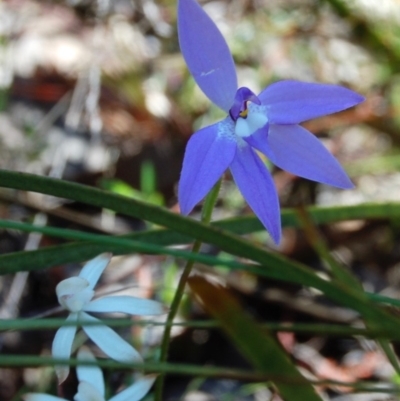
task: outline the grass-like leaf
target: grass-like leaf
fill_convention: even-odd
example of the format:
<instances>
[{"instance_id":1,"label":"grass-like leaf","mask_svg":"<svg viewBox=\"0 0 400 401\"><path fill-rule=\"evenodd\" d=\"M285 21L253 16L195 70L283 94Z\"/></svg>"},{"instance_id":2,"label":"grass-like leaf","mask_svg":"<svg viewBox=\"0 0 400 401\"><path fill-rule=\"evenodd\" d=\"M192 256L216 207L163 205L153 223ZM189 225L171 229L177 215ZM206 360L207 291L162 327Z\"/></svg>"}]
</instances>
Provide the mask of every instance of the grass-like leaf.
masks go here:
<instances>
[{"instance_id":1,"label":"grass-like leaf","mask_svg":"<svg viewBox=\"0 0 400 401\"><path fill-rule=\"evenodd\" d=\"M124 237L118 237L106 235L93 234L74 230L49 227L36 226L28 223L22 223L5 220L0 220L0 228L5 228L29 232L39 232L50 236L84 241L83 245L89 248L88 241L91 241L96 245L102 246L102 250L95 255L101 252L114 250L118 253L132 253L134 252L152 254L168 255L198 262L211 266L222 265L236 269L242 269L246 270L246 265L237 262L202 254L197 254L192 252L168 248L147 242L139 241ZM10 264L6 267L4 266L0 267L0 274L15 273L22 270L19 264ZM60 259L60 263L64 263L68 262L68 257L63 251L58 257L64 256L64 259ZM37 270L38 266L31 263L26 270ZM18 253L23 257L29 257L30 252L25 251ZM53 253L57 249L57 247L53 247Z\"/></svg>"},{"instance_id":2,"label":"grass-like leaf","mask_svg":"<svg viewBox=\"0 0 400 401\"><path fill-rule=\"evenodd\" d=\"M274 384L285 401L321 401L311 384L302 376L281 346L271 334L259 325L243 311L239 304L226 289L214 285L198 275L189 279L189 284L194 293L199 297L206 310L221 323L222 327L241 352L245 356L258 372L266 374Z\"/></svg>"},{"instance_id":3,"label":"grass-like leaf","mask_svg":"<svg viewBox=\"0 0 400 401\"><path fill-rule=\"evenodd\" d=\"M40 356L16 355L2 355L0 362L0 367L52 366L61 364L70 366L85 365L89 366L95 365L109 369L128 370L130 371L135 370L150 373L167 373L184 376L192 376L210 378L210 377L255 382L261 382L270 379L266 374L235 369L224 367L201 366L186 364L179 364L152 362L140 363L124 363L118 362L108 359L97 359L96 361L84 360L80 360L73 358L66 360L55 359L50 357ZM373 382L362 381L356 382L343 382L332 380L321 380L312 382L316 385L333 385L351 388L357 391L362 391L390 393L398 393L400 390L398 386L394 385L390 386L386 384L383 386Z\"/></svg>"},{"instance_id":4,"label":"grass-like leaf","mask_svg":"<svg viewBox=\"0 0 400 401\"><path fill-rule=\"evenodd\" d=\"M248 258L261 266L248 265L245 270L258 275L318 289L326 296L339 304L344 305L357 311L368 321L375 321L379 327L393 334L398 331L399 324L398 319L371 302L357 289L349 288L338 283L318 277L313 270L297 262L292 261L280 255L268 252L264 249L244 239L234 235L218 227L205 225L200 222L172 213L167 210L135 200L129 199L100 190L82 185L34 175L7 171L0 171L0 186L39 192L111 209L117 212L147 220L166 227L182 235L200 240L206 243L214 244L221 249L236 256ZM378 217L392 217L396 214L400 214L400 205L396 204L391 208L387 205L382 207L364 208L365 217L373 216ZM318 220L327 222L328 213L319 211L314 215L311 210L311 215ZM2 269L6 270L5 262L12 260L12 255L4 255L0 261ZM25 266L32 266L34 262L29 256L33 253L26 253L25 260ZM47 254L48 260L56 258L56 247ZM354 211L353 217L362 218L361 212ZM101 243L101 251L113 251ZM66 253L69 248L65 247L63 256L67 257ZM293 213L292 218L298 217ZM21 265L17 267L22 270Z\"/></svg>"}]
</instances>

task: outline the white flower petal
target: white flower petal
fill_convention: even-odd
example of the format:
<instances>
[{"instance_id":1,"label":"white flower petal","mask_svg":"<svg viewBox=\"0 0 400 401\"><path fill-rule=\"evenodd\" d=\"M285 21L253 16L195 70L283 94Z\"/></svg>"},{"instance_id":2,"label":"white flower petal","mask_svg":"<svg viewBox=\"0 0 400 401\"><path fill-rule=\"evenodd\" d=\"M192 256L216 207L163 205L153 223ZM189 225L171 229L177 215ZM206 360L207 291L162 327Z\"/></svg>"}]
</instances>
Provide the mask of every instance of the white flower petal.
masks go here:
<instances>
[{"instance_id":1,"label":"white flower petal","mask_svg":"<svg viewBox=\"0 0 400 401\"><path fill-rule=\"evenodd\" d=\"M133 315L158 315L167 313L166 308L160 303L156 301L128 296L110 296L94 300L85 305L84 310L88 312L102 312L111 313L116 312L125 313Z\"/></svg>"},{"instance_id":2,"label":"white flower petal","mask_svg":"<svg viewBox=\"0 0 400 401\"><path fill-rule=\"evenodd\" d=\"M84 381L79 383L78 388L78 393L74 396L74 400L77 401L105 401L105 400L104 396L99 393L98 390L89 383L88 383Z\"/></svg>"},{"instance_id":3,"label":"white flower petal","mask_svg":"<svg viewBox=\"0 0 400 401\"><path fill-rule=\"evenodd\" d=\"M96 285L102 273L109 263L111 259L112 255L111 253L104 253L99 255L85 264L80 273L79 277L86 279L89 283L91 290Z\"/></svg>"},{"instance_id":4,"label":"white flower petal","mask_svg":"<svg viewBox=\"0 0 400 401\"><path fill-rule=\"evenodd\" d=\"M72 312L77 312L82 310L83 306L89 302L94 295L94 291L90 288L89 283L86 279L79 277L73 277L62 281L57 285L56 290L57 295L59 303L65 308Z\"/></svg>"},{"instance_id":5,"label":"white flower petal","mask_svg":"<svg viewBox=\"0 0 400 401\"><path fill-rule=\"evenodd\" d=\"M90 338L106 355L115 360L122 362L142 362L142 359L140 355L129 343L124 340L114 331L110 328L104 325L96 325L84 326L83 324L83 329ZM82 320L89 322L102 322L84 312L81 313Z\"/></svg>"},{"instance_id":6,"label":"white flower petal","mask_svg":"<svg viewBox=\"0 0 400 401\"><path fill-rule=\"evenodd\" d=\"M58 397L50 395L43 393L28 393L22 396L23 400L28 401L68 401L68 400Z\"/></svg>"},{"instance_id":7,"label":"white flower petal","mask_svg":"<svg viewBox=\"0 0 400 401\"><path fill-rule=\"evenodd\" d=\"M105 386L103 374L101 369L96 365L78 365L76 370L79 382L86 382L95 388L100 395L104 397L105 393ZM82 361L91 361L95 362L97 360L87 347L81 347L78 353L78 359Z\"/></svg>"},{"instance_id":8,"label":"white flower petal","mask_svg":"<svg viewBox=\"0 0 400 401\"><path fill-rule=\"evenodd\" d=\"M77 326L62 326L57 331L52 344L52 354L53 358L62 359L69 359L71 354L72 346L75 335L77 330ZM58 382L61 383L66 379L69 373L69 365L59 365L55 367L55 371L58 378ZM78 313L71 313L66 320L68 322L77 322L78 317Z\"/></svg>"},{"instance_id":9,"label":"white flower petal","mask_svg":"<svg viewBox=\"0 0 400 401\"><path fill-rule=\"evenodd\" d=\"M156 378L156 375L147 375L149 376L144 376L139 379L132 385L110 399L109 401L138 401L142 399L149 391L153 384Z\"/></svg>"},{"instance_id":10,"label":"white flower petal","mask_svg":"<svg viewBox=\"0 0 400 401\"><path fill-rule=\"evenodd\" d=\"M80 292L84 290L89 287L89 282L85 279L81 277L72 277L61 281L56 287L56 293L58 298L63 297L67 295L72 295Z\"/></svg>"}]
</instances>

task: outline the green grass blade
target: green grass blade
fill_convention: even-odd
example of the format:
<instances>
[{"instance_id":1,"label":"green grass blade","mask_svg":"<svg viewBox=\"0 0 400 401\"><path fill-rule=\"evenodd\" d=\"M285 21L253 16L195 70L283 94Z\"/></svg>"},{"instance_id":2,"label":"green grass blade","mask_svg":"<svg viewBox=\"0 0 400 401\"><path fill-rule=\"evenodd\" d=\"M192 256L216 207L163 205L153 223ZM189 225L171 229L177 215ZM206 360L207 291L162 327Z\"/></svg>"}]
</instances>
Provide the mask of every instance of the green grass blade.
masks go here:
<instances>
[{"instance_id":1,"label":"green grass blade","mask_svg":"<svg viewBox=\"0 0 400 401\"><path fill-rule=\"evenodd\" d=\"M288 332L339 337L361 336L371 338L380 338L400 341L400 330L396 333L388 333L387 331L377 328L374 329L353 327L346 325L299 323L273 323L263 323L262 326L273 332ZM33 318L0 319L0 332L10 331L56 329L62 326L67 326L76 325L76 322L70 322L63 318L47 318L31 317ZM163 326L166 324L157 320L133 320L129 318L111 318L107 319L102 319L97 322L88 322L87 325L94 325L103 324L112 327L129 327L150 325L157 326ZM219 322L212 320L199 320L191 321L173 322L173 326L200 328L206 329L211 328L220 327Z\"/></svg>"},{"instance_id":2,"label":"green grass blade","mask_svg":"<svg viewBox=\"0 0 400 401\"><path fill-rule=\"evenodd\" d=\"M24 252L17 252L12 254L0 255L0 264L5 271L13 271L13 266L20 266L20 270L27 270L34 267L39 268L48 267L67 262L80 262L91 258L104 251L104 245L91 241L87 243L73 243L31 251L28 255ZM351 206L327 207L310 207L306 209L315 224L320 224L346 220L395 218L400 217L400 203L384 203L380 204L370 204ZM159 229L129 234L120 237L165 246L193 242L193 235L179 233L168 229ZM238 234L246 234L265 229L255 216L246 216L213 222L211 225ZM284 226L299 227L301 226L296 209L283 209L282 214L282 221ZM110 251L116 254L130 253L125 248L117 247L110 247Z\"/></svg>"},{"instance_id":3,"label":"green grass blade","mask_svg":"<svg viewBox=\"0 0 400 401\"><path fill-rule=\"evenodd\" d=\"M349 269L337 262L331 254L329 249L324 240L323 237L314 224L310 216L304 208L299 208L298 211L299 220L300 220L306 237L308 241L324 263L330 275L340 283L354 289L358 289L360 293L365 295L362 285Z\"/></svg>"},{"instance_id":4,"label":"green grass blade","mask_svg":"<svg viewBox=\"0 0 400 401\"><path fill-rule=\"evenodd\" d=\"M326 206L328 207L315 206L307 207L306 209L313 222L318 225L349 220L386 219L396 219L400 217L400 203L392 202L387 202L383 203L363 204L347 206ZM213 224L225 230L233 232L237 234L247 234L264 230L263 226L255 216L251 216L239 217L227 219L215 222ZM283 227L290 227L301 228L301 223L298 217L296 209L282 209L281 214Z\"/></svg>"},{"instance_id":5,"label":"green grass blade","mask_svg":"<svg viewBox=\"0 0 400 401\"><path fill-rule=\"evenodd\" d=\"M275 258L276 263L269 264L268 268L254 265L246 265L238 263L221 263L221 265L231 269L237 269L246 270L256 275L277 279L317 288L336 301L367 315L373 313L374 309L367 304L361 294L353 294L347 289L346 291L339 286L324 280L315 275L314 273L298 263L290 261L276 255L266 253L267 256ZM71 252L70 245L63 245L63 246L47 248L38 252L19 252L15 254L4 255L0 258L3 263L8 258L9 263L7 268L2 262L2 267L3 271L11 272L22 269L11 262L15 261L15 256L18 256L19 261L23 260L27 270L33 270L37 268L31 255L41 256L45 257L47 262L51 260L55 261L59 259L65 263L65 258L71 260ZM190 256L206 263L214 263L219 262L219 259L210 260L204 255L194 255ZM62 230L24 225L25 228L35 231L36 230L49 232ZM114 245L117 250L123 248L132 251L131 244L126 248L118 241ZM99 251L105 251L105 242L100 242L100 247ZM393 321L390 315L385 315L384 319L390 318L388 325L392 325ZM84 247L93 251L93 247L88 247L87 243L83 243ZM112 244L112 240L118 240L112 237L108 242ZM179 253L179 256L187 256L189 255ZM18 226L18 223L13 223L14 228ZM259 251L265 253L262 249L254 248ZM101 239L104 236L94 236ZM378 310L381 316L384 312ZM392 326L393 331L396 328Z\"/></svg>"},{"instance_id":6,"label":"green grass blade","mask_svg":"<svg viewBox=\"0 0 400 401\"><path fill-rule=\"evenodd\" d=\"M126 198L82 185L34 175L0 170L0 186L28 190L66 198L111 209L117 212L147 220L157 224L165 226L177 232L214 245L231 254L249 259L258 263L264 267L248 266L246 270L262 276L315 288L323 292L325 296L338 303L358 311L366 319L374 319L382 328L391 332L398 329L399 324L398 320L387 312L382 310L359 294L336 283L325 280L317 276L314 271L303 265L276 254L270 253L246 240L233 235L216 227L207 226L197 221L172 213L167 210L134 200ZM400 208L398 204L391 216L396 212L400 212Z\"/></svg>"},{"instance_id":7,"label":"green grass blade","mask_svg":"<svg viewBox=\"0 0 400 401\"><path fill-rule=\"evenodd\" d=\"M244 312L237 301L233 298L229 292L221 287L214 286L202 277L197 276L189 279L189 284L192 290L200 299L206 310L221 323L222 327L241 352L245 356L258 372L266 374L274 384L285 401L321 401L311 384L301 375L279 343L270 333L260 326Z\"/></svg>"},{"instance_id":8,"label":"green grass blade","mask_svg":"<svg viewBox=\"0 0 400 401\"><path fill-rule=\"evenodd\" d=\"M102 246L102 252L116 250L121 252L121 248L125 252L130 253L135 252L153 254L168 255L193 261L202 263L210 266L214 266L218 265L230 267L234 269L242 269L246 270L246 265L238 262L225 260L225 259L197 253L162 247L149 243L137 241L131 239L104 235L94 234L74 230L37 226L26 223L22 223L5 220L0 220L0 228L5 228L29 232L38 232L51 236L84 241L84 246L90 240ZM0 266L0 274L15 273L21 270L20 266L14 265L7 268ZM31 264L30 270L36 270L38 267ZM62 262L66 263L65 258Z\"/></svg>"},{"instance_id":9,"label":"green grass blade","mask_svg":"<svg viewBox=\"0 0 400 401\"><path fill-rule=\"evenodd\" d=\"M123 363L114 361L110 359L96 359L96 361L84 360L73 358L66 360L54 359L50 357L43 356L5 355L0 355L0 367L52 366L61 364L72 366L85 365L90 366L94 365L111 370L115 369L122 370L135 370L148 373L168 373L183 376L192 376L210 378L226 378L234 380L254 382L262 382L268 380L268 377L264 374L225 367L203 366L184 364L161 363L157 362L133 363ZM386 384L382 385L378 383L365 381L353 382L342 382L334 380L321 380L312 382L316 385L331 385L347 387L351 388L357 391L362 391L392 393L399 393L400 388L394 384L390 385Z\"/></svg>"}]
</instances>

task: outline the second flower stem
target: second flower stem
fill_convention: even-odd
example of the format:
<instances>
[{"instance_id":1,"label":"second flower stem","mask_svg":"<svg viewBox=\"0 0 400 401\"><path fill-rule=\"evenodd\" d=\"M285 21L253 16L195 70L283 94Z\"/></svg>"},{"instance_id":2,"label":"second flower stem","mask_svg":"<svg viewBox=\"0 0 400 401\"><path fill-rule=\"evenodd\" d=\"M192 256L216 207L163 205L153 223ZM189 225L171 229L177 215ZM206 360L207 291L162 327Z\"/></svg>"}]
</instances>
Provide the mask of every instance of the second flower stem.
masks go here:
<instances>
[{"instance_id":1,"label":"second flower stem","mask_svg":"<svg viewBox=\"0 0 400 401\"><path fill-rule=\"evenodd\" d=\"M189 277L195 262L193 261L187 261L179 281L170 309L165 326L165 328L161 344L160 356L159 360L161 363L166 361L167 359L173 321L177 313L183 296L187 281ZM213 210L218 197L218 195L221 185L221 178L211 190L207 196L203 205L201 220L204 223L208 224L211 219ZM164 375L160 375L156 384L154 401L162 401L162 395L164 383ZM192 249L192 253L198 253L203 242L196 240L193 245Z\"/></svg>"}]
</instances>

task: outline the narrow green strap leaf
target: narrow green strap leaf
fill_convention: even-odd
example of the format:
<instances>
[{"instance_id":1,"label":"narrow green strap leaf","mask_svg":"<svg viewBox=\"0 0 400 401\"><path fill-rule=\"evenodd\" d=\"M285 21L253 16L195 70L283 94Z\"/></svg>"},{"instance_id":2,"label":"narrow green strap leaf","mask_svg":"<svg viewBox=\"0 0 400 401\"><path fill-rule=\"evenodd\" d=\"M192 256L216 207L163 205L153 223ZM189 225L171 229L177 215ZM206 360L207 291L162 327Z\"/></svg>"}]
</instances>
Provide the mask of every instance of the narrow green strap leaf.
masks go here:
<instances>
[{"instance_id":1,"label":"narrow green strap leaf","mask_svg":"<svg viewBox=\"0 0 400 401\"><path fill-rule=\"evenodd\" d=\"M395 337L390 337L386 331L379 329L369 329L353 327L346 325L322 324L298 323L263 323L262 326L271 331L276 332L310 333L314 335L322 335L339 337L358 336L362 336L372 338L380 338L400 341L400 330ZM70 322L63 318L42 318L37 317L33 318L0 319L0 332L14 330L33 330L56 329L62 326L80 325L83 322ZM157 326L165 326L165 322L161 322L153 319L145 320L133 320L129 318L111 318L107 319L99 319L99 322L86 322L85 325L96 325L100 324L112 327L129 327L150 325ZM191 321L173 322L172 326L199 328L209 329L210 328L220 327L220 323L214 320Z\"/></svg>"},{"instance_id":2,"label":"narrow green strap leaf","mask_svg":"<svg viewBox=\"0 0 400 401\"><path fill-rule=\"evenodd\" d=\"M386 323L391 337L396 338L397 322L394 326L395 319L384 312L372 307L359 295L355 298L340 286L318 278L312 273L302 276L297 274L298 263L286 260L286 266L289 270L292 265L293 270L285 275L280 264L271 264L266 268L261 266L251 265L245 265L234 262L225 263L220 265L233 269L237 269L246 270L253 274L261 276L295 283L307 286L313 286L325 292L325 294L340 303L356 310L366 316L378 314L382 318L381 325ZM54 265L68 261L82 261L98 254L106 250L118 253L127 253L132 251L131 247L125 247L117 241L113 246L109 245L106 249L104 241L98 243L93 242L83 242L81 247L77 250L76 244L70 244L46 248L37 251L21 252L0 256L0 263L2 272L12 272L24 270L35 270L42 267L47 264ZM57 229L29 226L29 229L33 231L40 230L47 230L50 232ZM209 262L207 255L192 255L193 258L205 258L201 260L204 264ZM119 239L111 236L111 243ZM13 228L17 224L23 224L13 222ZM388 298L384 300L388 303ZM312 282L316 280L319 282Z\"/></svg>"},{"instance_id":3,"label":"narrow green strap leaf","mask_svg":"<svg viewBox=\"0 0 400 401\"><path fill-rule=\"evenodd\" d=\"M198 234L190 230L198 229L204 225L159 207L94 188L61 180L24 173L0 170L0 186L42 193L73 200L113 210L126 215L140 218L175 230L186 235L191 238L201 239L202 233ZM387 203L354 205L350 206L320 207L311 207L306 209L316 224L320 224L338 221L358 219L400 218L400 203L389 202ZM212 223L212 225L237 234L244 234L264 230L261 224L255 216L245 216L247 217L234 218ZM287 209L282 211L282 226L300 227L300 223L295 210Z\"/></svg>"},{"instance_id":4,"label":"narrow green strap leaf","mask_svg":"<svg viewBox=\"0 0 400 401\"><path fill-rule=\"evenodd\" d=\"M199 297L206 310L221 323L222 327L241 352L260 373L265 373L276 386L280 394L285 401L321 401L311 384L301 375L279 343L270 333L253 321L242 309L239 304L227 290L213 285L199 275L189 279L189 284L194 293Z\"/></svg>"},{"instance_id":5,"label":"narrow green strap leaf","mask_svg":"<svg viewBox=\"0 0 400 401\"><path fill-rule=\"evenodd\" d=\"M298 215L306 237L313 248L325 264L331 276L341 284L355 290L358 290L360 294L365 295L362 285L350 270L336 261L331 254L329 249L324 240L322 235L318 231L310 216L304 208L298 208Z\"/></svg>"},{"instance_id":6,"label":"narrow green strap leaf","mask_svg":"<svg viewBox=\"0 0 400 401\"><path fill-rule=\"evenodd\" d=\"M196 254L192 252L162 247L149 243L137 241L127 238L110 236L106 235L93 234L74 230L49 227L36 226L29 224L16 222L5 220L0 220L0 228L6 228L15 229L28 232L39 232L51 236L72 239L79 239L85 241L91 240L97 244L101 244L102 248L101 252L114 250L130 253L134 252L154 254L168 255L185 259L195 262L200 262L210 266L223 265L229 266L233 268L242 268L246 271L246 265L234 261L230 261L220 258L202 254ZM7 269L3 266L0 267L0 274L13 273L21 271L21 267L15 264ZM32 259L29 270L38 268L32 264ZM62 263L66 263L65 259ZM86 241L85 245L88 246Z\"/></svg>"},{"instance_id":7,"label":"narrow green strap leaf","mask_svg":"<svg viewBox=\"0 0 400 401\"><path fill-rule=\"evenodd\" d=\"M316 206L306 207L307 212L316 225L349 220L386 219L395 219L400 217L400 203L389 202L384 203L362 204L347 206L325 206L327 207ZM255 216L250 215L248 216L231 218L212 223L214 225L237 234L247 234L263 230L263 226ZM298 218L296 209L285 209L281 210L282 227L301 227L301 223Z\"/></svg>"},{"instance_id":8,"label":"narrow green strap leaf","mask_svg":"<svg viewBox=\"0 0 400 401\"><path fill-rule=\"evenodd\" d=\"M107 359L97 359L94 361L71 358L67 360L54 359L50 357L40 356L6 355L0 355L0 367L53 366L59 364L63 364L71 366L76 366L80 365L91 366L95 365L109 369L117 369L136 370L148 373L168 373L185 376L225 378L242 381L261 382L268 380L268 377L264 374L235 369L224 367L202 366L186 364L179 364L152 362L140 363L122 363ZM360 391L392 393L399 393L400 389L398 386L385 384L381 385L372 381L344 382L333 380L321 380L312 382L316 385L331 385L348 387Z\"/></svg>"},{"instance_id":9,"label":"narrow green strap leaf","mask_svg":"<svg viewBox=\"0 0 400 401\"><path fill-rule=\"evenodd\" d=\"M37 192L58 197L70 199L92 205L110 209L125 215L135 217L155 223L204 242L216 245L227 252L252 259L256 261L253 257L255 248L264 253L264 257L269 254L260 249L253 246L250 242L234 236L218 228L211 227L189 218L171 212L165 209L136 200L109 193L105 191L83 185L31 174L0 170L0 186Z\"/></svg>"},{"instance_id":10,"label":"narrow green strap leaf","mask_svg":"<svg viewBox=\"0 0 400 401\"><path fill-rule=\"evenodd\" d=\"M50 246L32 251L22 251L0 255L0 274L13 273L17 271L32 271L50 267L65 263L76 263L88 260L107 250L115 255L120 255L132 253L132 249L122 246L118 243L108 244L107 249L102 241L87 241L73 242L54 246ZM168 230L152 230L117 237L113 237L116 241L118 238L129 239L145 243L163 246L170 245L170 240L172 231ZM183 238L180 243L190 242L190 238L184 236L177 233L173 233L175 239ZM30 232L36 232L38 228L32 225ZM7 225L3 222L3 228Z\"/></svg>"},{"instance_id":11,"label":"narrow green strap leaf","mask_svg":"<svg viewBox=\"0 0 400 401\"><path fill-rule=\"evenodd\" d=\"M382 328L391 332L398 329L399 323L397 319L366 300L358 294L333 282L328 281L317 276L314 271L297 262L291 261L281 255L270 253L246 240L233 235L219 228L206 225L192 219L171 213L167 210L138 201L82 185L36 175L0 170L0 186L44 193L110 209L120 213L150 221L157 224L165 226L177 232L214 245L225 251L234 255L247 258L265 267L251 266L246 269L262 276L315 288L323 292L325 296L338 303L358 311L365 318L378 319ZM400 213L400 208L398 204L393 210ZM111 250L102 248L102 251ZM4 268L2 262L0 267Z\"/></svg>"},{"instance_id":12,"label":"narrow green strap leaf","mask_svg":"<svg viewBox=\"0 0 400 401\"><path fill-rule=\"evenodd\" d=\"M234 380L251 381L259 382L266 379L265 375L256 372L252 372L245 370L238 370L227 367L221 367L203 366L184 364L176 364L155 362L139 363L125 363L119 362L109 359L96 359L95 361L85 360L79 360L75 358L66 359L56 359L51 357L23 355L10 355L0 354L0 367L52 366L61 364L70 366L87 365L89 366L94 365L110 369L117 369L136 370L148 373L168 373L186 376L230 378ZM350 384L351 388L354 385Z\"/></svg>"},{"instance_id":13,"label":"narrow green strap leaf","mask_svg":"<svg viewBox=\"0 0 400 401\"><path fill-rule=\"evenodd\" d=\"M21 270L33 270L52 266L62 263L80 262L91 258L104 251L104 246L94 241L72 243L26 252L17 252L0 256L0 264L3 272L13 272L16 265ZM310 207L306 209L315 224L319 224L345 220L362 219L395 218L400 216L400 203L383 203L381 204L368 204L352 206L326 207ZM140 232L121 236L121 238L129 238L133 240L165 246L192 242L194 237L166 229L159 229ZM255 216L246 216L213 222L211 225L239 234L246 234L265 229ZM282 213L282 222L284 226L300 227L301 223L298 218L296 210L284 209ZM110 246L108 250L116 254L125 254L131 252L125 248L117 246Z\"/></svg>"},{"instance_id":14,"label":"narrow green strap leaf","mask_svg":"<svg viewBox=\"0 0 400 401\"><path fill-rule=\"evenodd\" d=\"M176 231L193 237L204 242L216 245L226 252L252 260L266 266L273 266L279 269L279 278L288 281L298 282L304 285L319 288L321 284L325 286L322 279L317 276L312 270L299 263L292 263L282 256L270 253L246 240L235 236L220 229L206 225L194 220L142 202L106 192L98 189L47 177L38 176L30 174L0 170L0 186L21 189L43 193L50 195L71 199L96 206L105 207L120 213L150 221L157 224L163 225ZM336 298L336 291L332 291Z\"/></svg>"},{"instance_id":15,"label":"narrow green strap leaf","mask_svg":"<svg viewBox=\"0 0 400 401\"><path fill-rule=\"evenodd\" d=\"M368 298L376 302L383 303L394 306L398 308L400 307L400 300L398 299L391 298L383 295L371 293L366 293Z\"/></svg>"}]
</instances>

